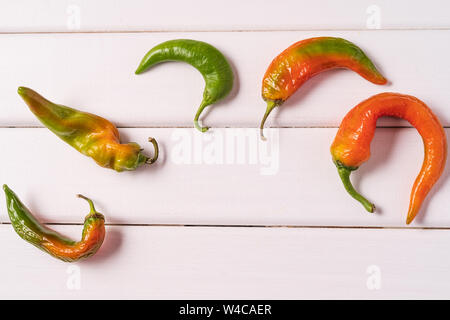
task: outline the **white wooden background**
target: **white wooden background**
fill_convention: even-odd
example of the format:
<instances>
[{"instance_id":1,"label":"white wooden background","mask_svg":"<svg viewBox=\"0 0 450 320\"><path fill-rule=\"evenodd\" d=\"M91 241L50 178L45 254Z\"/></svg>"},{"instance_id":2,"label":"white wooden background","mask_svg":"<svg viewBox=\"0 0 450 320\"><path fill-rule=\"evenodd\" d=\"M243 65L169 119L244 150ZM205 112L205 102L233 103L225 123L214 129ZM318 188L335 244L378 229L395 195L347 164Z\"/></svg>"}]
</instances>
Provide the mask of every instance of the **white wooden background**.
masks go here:
<instances>
[{"instance_id":1,"label":"white wooden background","mask_svg":"<svg viewBox=\"0 0 450 320\"><path fill-rule=\"evenodd\" d=\"M7 183L40 218L58 230L79 239L87 204L74 197L79 192L91 197L108 220L107 237L101 250L91 259L71 265L57 261L24 242L13 232L4 205L0 210L0 298L288 298L450 298L450 167L444 174L411 227L405 225L410 189L423 160L422 141L416 131L403 121L383 118L372 145L373 157L352 176L358 189L377 204L378 212L370 215L345 192L328 152L342 116L362 99L386 90L416 95L432 108L445 126L450 128L450 41L450 1L327 0L317 1L154 1L0 0L0 150L0 183ZM331 71L313 78L268 120L268 143L259 142L256 129L266 107L260 96L260 81L272 58L296 40L323 35L344 37L364 49L391 83L386 86L376 86L347 70ZM161 157L156 165L123 174L100 168L59 140L35 119L15 91L21 85L33 88L53 101L102 115L118 125L125 141L136 141L151 151L147 137L155 136L161 145ZM137 77L133 72L146 51L161 41L182 37L207 41L223 51L236 72L236 86L229 98L207 111L205 123L213 128L204 136L191 129L193 115L201 99L204 84L201 75L189 65L169 62Z\"/></svg>"}]
</instances>

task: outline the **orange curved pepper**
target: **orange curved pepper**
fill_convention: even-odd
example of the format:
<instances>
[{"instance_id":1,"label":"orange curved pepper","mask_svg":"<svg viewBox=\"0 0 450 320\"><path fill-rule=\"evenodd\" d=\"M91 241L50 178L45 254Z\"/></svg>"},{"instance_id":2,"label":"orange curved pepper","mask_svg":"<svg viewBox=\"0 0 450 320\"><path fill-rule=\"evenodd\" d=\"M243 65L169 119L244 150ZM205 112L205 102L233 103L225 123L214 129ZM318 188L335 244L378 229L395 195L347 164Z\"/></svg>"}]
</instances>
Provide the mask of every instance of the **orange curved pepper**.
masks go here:
<instances>
[{"instance_id":1,"label":"orange curved pepper","mask_svg":"<svg viewBox=\"0 0 450 320\"><path fill-rule=\"evenodd\" d=\"M382 85L387 83L386 78L380 73L372 62L360 48L351 42L341 38L329 37L317 37L296 42L281 53L272 61L267 70L262 81L262 97L267 103L266 111L260 125L261 136L264 140L263 131L264 123L273 109L281 105L305 83L310 78L324 71L337 68L344 68L352 70L367 80L375 84Z\"/></svg>"},{"instance_id":2,"label":"orange curved pepper","mask_svg":"<svg viewBox=\"0 0 450 320\"><path fill-rule=\"evenodd\" d=\"M447 144L445 132L440 122L428 106L418 99L412 96L395 93L380 93L362 102L352 109L343 119L331 148L331 153L345 187L349 194L364 205L369 212L374 212L375 206L357 192L351 184L349 177L351 171L355 170L370 157L370 144L375 133L377 118L384 116L391 116L405 119L417 129L423 140L425 152L422 168L415 181L412 189L406 223L410 224L417 214L425 197L441 175L445 166L447 154Z\"/></svg>"}]
</instances>

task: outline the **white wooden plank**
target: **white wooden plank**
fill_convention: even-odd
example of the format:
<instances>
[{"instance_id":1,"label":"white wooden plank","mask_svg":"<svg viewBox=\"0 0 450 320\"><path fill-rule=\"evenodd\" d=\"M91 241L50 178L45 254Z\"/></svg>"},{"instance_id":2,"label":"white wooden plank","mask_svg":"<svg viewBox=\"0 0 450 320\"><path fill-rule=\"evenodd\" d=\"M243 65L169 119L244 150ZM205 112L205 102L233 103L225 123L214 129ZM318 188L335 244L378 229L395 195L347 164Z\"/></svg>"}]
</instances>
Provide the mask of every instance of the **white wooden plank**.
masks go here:
<instances>
[{"instance_id":1,"label":"white wooden plank","mask_svg":"<svg viewBox=\"0 0 450 320\"><path fill-rule=\"evenodd\" d=\"M381 0L350 0L342 1L322 0L313 2L304 0L288 0L273 2L231 0L223 3L204 0L159 2L140 0L118 1L98 0L94 1L82 0L63 1L57 0L18 0L14 1L3 1L0 13L0 32L35 32L56 31L60 32L81 31L135 31L145 30L156 31L179 30L257 30L277 29L275 30L350 28L356 29L375 28L412 28L449 27L448 13L450 9L449 2L444 0L416 1L399 0L395 1Z\"/></svg>"},{"instance_id":2,"label":"white wooden plank","mask_svg":"<svg viewBox=\"0 0 450 320\"><path fill-rule=\"evenodd\" d=\"M92 160L80 154L45 129L0 129L0 148L5 154L0 160L0 183L6 183L19 194L26 204L45 221L81 223L87 209L86 204L75 197L78 192L93 198L110 223L245 225L383 226L405 226L410 190L423 162L423 146L420 136L413 128L379 128L372 144L372 158L352 175L355 186L378 206L378 214L368 214L359 203L346 194L328 151L337 129L275 129L268 134L269 142L261 142L255 129L217 129L203 135L192 129L121 129L124 141L136 141L148 151L152 146L146 141L149 136L156 136L161 146L161 157L155 166L142 168L134 172L117 173L112 170L98 167ZM448 181L449 167L437 184L412 226L450 227L449 202L450 185ZM0 213L1 221L8 221L4 208ZM5 202L1 194L0 204Z\"/></svg>"},{"instance_id":3,"label":"white wooden plank","mask_svg":"<svg viewBox=\"0 0 450 320\"><path fill-rule=\"evenodd\" d=\"M337 299L437 298L449 299L450 286L448 246L450 239L449 231L409 230L317 229L269 228L207 228L167 227L108 227L105 242L97 255L88 260L74 264L63 263L50 257L19 238L9 225L0 225L0 238L2 245L0 271L3 276L0 288L0 298L115 299L127 298L172 299ZM79 237L82 226L55 226L59 230L74 237Z\"/></svg>"},{"instance_id":4,"label":"white wooden plank","mask_svg":"<svg viewBox=\"0 0 450 320\"><path fill-rule=\"evenodd\" d=\"M393 84L386 86L377 86L346 70L329 71L312 79L280 109L273 112L267 124L274 126L338 126L344 115L356 104L374 94L384 91L392 91L415 95L431 106L445 125L450 126L450 93L448 89L450 62L446 55L450 48L450 31L413 31L343 32L326 32L188 33L36 35L0 35L2 49L0 89L1 103L0 126L31 126L40 125L17 94L17 87L22 85L33 88L55 102L90 111L106 117L120 126L165 126L170 127L191 126L194 115L202 97L204 82L197 70L184 63L167 63L139 76L134 75L134 71L143 55L154 45L164 40L176 38L192 38L209 42L224 52L233 65L237 75L236 86L229 98L213 107L205 113L205 124L215 127L258 127L266 107L260 93L262 77L271 60L288 46L296 41L314 36L330 35L343 37L355 42L365 50ZM379 125L406 125L400 121L382 120Z\"/></svg>"}]
</instances>

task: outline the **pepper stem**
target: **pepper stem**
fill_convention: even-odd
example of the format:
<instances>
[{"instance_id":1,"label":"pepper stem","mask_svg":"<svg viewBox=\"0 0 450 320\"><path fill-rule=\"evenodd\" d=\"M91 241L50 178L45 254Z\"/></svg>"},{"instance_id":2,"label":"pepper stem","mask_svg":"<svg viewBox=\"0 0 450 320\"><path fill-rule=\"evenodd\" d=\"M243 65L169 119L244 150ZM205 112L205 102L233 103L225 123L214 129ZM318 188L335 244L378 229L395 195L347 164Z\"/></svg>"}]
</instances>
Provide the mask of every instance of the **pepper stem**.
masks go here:
<instances>
[{"instance_id":1,"label":"pepper stem","mask_svg":"<svg viewBox=\"0 0 450 320\"><path fill-rule=\"evenodd\" d=\"M159 149L157 141L152 137L151 137L147 140L152 143L154 148L154 154L152 158L148 158L146 161L146 164L153 164L158 159L159 153Z\"/></svg>"},{"instance_id":2,"label":"pepper stem","mask_svg":"<svg viewBox=\"0 0 450 320\"><path fill-rule=\"evenodd\" d=\"M208 131L209 127L204 127L200 126L199 122L199 118L201 114L205 108L208 105L203 102L202 103L198 109L194 119L194 124L195 128L199 130L200 132L204 132Z\"/></svg>"},{"instance_id":3,"label":"pepper stem","mask_svg":"<svg viewBox=\"0 0 450 320\"><path fill-rule=\"evenodd\" d=\"M349 168L342 165L338 163L336 163L339 175L343 183L345 188L350 195L355 199L361 203L367 211L372 213L375 209L375 205L370 202L364 197L356 191L351 183L350 179L350 175L351 171L356 170L353 168Z\"/></svg>"},{"instance_id":4,"label":"pepper stem","mask_svg":"<svg viewBox=\"0 0 450 320\"><path fill-rule=\"evenodd\" d=\"M94 204L92 200L80 194L76 195L80 198L84 199L85 200L89 203L90 209L90 214L94 214L98 212L96 210Z\"/></svg>"},{"instance_id":5,"label":"pepper stem","mask_svg":"<svg viewBox=\"0 0 450 320\"><path fill-rule=\"evenodd\" d=\"M267 118L273 109L282 104L279 102L277 102L273 100L267 100L267 106L266 111L261 122L260 127L260 135L261 139L265 141L266 139L263 133L264 125L266 121Z\"/></svg>"}]
</instances>

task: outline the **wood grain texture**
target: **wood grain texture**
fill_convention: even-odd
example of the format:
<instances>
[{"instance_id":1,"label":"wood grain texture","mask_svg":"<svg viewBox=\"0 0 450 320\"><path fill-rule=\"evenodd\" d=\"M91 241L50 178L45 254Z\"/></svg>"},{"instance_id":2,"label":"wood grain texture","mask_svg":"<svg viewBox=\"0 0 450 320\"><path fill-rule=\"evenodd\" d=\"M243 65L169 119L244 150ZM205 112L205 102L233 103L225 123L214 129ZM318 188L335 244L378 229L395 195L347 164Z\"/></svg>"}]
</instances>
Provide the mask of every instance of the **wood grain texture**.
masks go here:
<instances>
[{"instance_id":1,"label":"wood grain texture","mask_svg":"<svg viewBox=\"0 0 450 320\"><path fill-rule=\"evenodd\" d=\"M266 228L146 227L108 227L104 245L97 255L88 260L74 264L63 263L48 256L29 244L19 239L9 225L0 225L0 241L3 247L0 251L1 269L4 276L0 288L0 298L57 298L90 299L94 298L199 299L324 299L439 298L448 299L450 286L448 244L450 240L448 231L412 230L393 230ZM81 226L54 226L60 231L74 237L80 237Z\"/></svg>"},{"instance_id":2,"label":"wood grain texture","mask_svg":"<svg viewBox=\"0 0 450 320\"><path fill-rule=\"evenodd\" d=\"M383 0L374 1L368 0L347 0L343 1L323 0L314 2L303 0L284 0L274 3L255 0L246 1L232 0L223 3L204 0L160 2L141 0L117 1L100 0L94 1L84 0L61 1L57 0L18 0L3 3L0 13L0 32L33 32L143 31L199 30L203 31L220 30L267 30L318 29L364 29L368 27L391 28L445 28L450 26L448 15L450 8L449 2L444 0L417 1L399 0L395 1ZM379 24L375 24L373 19L379 19Z\"/></svg>"},{"instance_id":3,"label":"wood grain texture","mask_svg":"<svg viewBox=\"0 0 450 320\"><path fill-rule=\"evenodd\" d=\"M337 129L274 129L267 134L269 140L265 143L260 141L256 129L215 129L204 135L193 129L121 129L123 140L137 142L147 150L152 150L146 138L154 135L161 145L161 156L156 165L129 172L120 173L97 166L93 160L82 155L60 140L47 129L0 129L0 150L7 150L9 156L0 158L2 183L6 183L19 194L25 203L45 221L63 223L80 223L87 212L86 204L75 197L78 192L94 199L100 211L105 214L109 223L156 224L260 225L366 226L397 226L404 227L412 184L421 167L423 159L423 144L417 130L410 128L378 128L373 142L371 159L352 175L355 187L376 204L377 214L368 214L361 205L346 193L331 158L329 148ZM443 177L432 191L412 227L450 227L448 166ZM1 221L8 221L5 210L0 210ZM4 197L1 193L0 203L4 203Z\"/></svg>"},{"instance_id":4,"label":"wood grain texture","mask_svg":"<svg viewBox=\"0 0 450 320\"><path fill-rule=\"evenodd\" d=\"M330 127L337 127L348 110L363 100L375 94L385 91L391 91L414 95L429 105L440 118L444 125L450 126L450 94L448 88L450 63L446 53L450 50L450 31L361 31L232 33L162 33L132 34L92 34L0 35L2 49L0 89L2 112L0 116L0 126L35 126L40 124L29 111L17 93L17 86L29 86L55 102L102 115L122 127L132 126L149 127L191 127L195 112L201 100L205 81L198 71L185 63L164 63L139 76L134 75L134 71L143 55L153 46L162 41L177 38L191 38L209 42L222 51L230 61L236 73L235 88L227 99L209 108L204 114L205 124L214 127L258 127L265 110L265 104L261 97L261 83L264 72L273 58L292 43L305 38L324 35L343 37L354 42L367 52L391 83L386 86L377 86L365 80L355 73L347 70L328 71L310 80L280 108L272 113L266 125L277 127ZM406 122L384 119L378 123L382 126L407 125Z\"/></svg>"}]
</instances>

